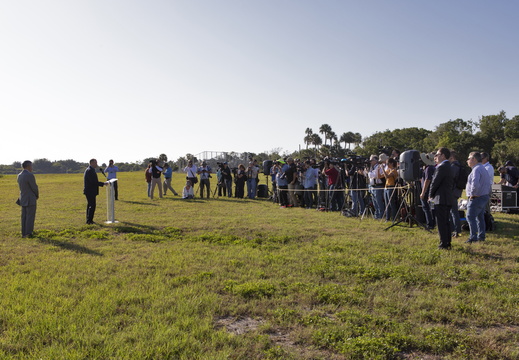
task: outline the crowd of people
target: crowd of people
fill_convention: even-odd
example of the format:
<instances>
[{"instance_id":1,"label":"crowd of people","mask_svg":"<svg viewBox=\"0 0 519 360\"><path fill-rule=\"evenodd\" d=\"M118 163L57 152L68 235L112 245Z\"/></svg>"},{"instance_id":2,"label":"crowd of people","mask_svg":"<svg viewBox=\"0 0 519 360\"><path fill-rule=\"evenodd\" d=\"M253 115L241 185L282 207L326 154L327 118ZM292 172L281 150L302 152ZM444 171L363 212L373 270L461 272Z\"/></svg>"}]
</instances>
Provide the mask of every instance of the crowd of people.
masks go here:
<instances>
[{"instance_id":1,"label":"crowd of people","mask_svg":"<svg viewBox=\"0 0 519 360\"><path fill-rule=\"evenodd\" d=\"M440 248L448 250L451 246L451 238L461 236L461 225L458 203L464 189L468 200L466 216L470 231L467 243L485 241L485 212L490 212L490 197L494 180L494 170L488 153L472 152L468 155L467 166L463 166L456 152L445 148L439 148L436 152L420 154L421 166L419 178L411 180L402 178L399 171L401 158L398 149L389 154L372 155L367 159L356 157L340 160L328 159L318 162L314 159L303 161L289 157L264 163L263 173L271 178L271 199L283 208L299 207L331 211L342 211L351 216L364 216L368 211L376 219L395 221L402 215L399 211L409 186L418 189L418 200L424 216L424 226L429 230L437 227L440 238ZM241 164L232 169L227 162L217 163L216 172L204 160L198 167L191 160L183 170L186 175L186 183L181 193L183 199L193 199L198 192L201 198L210 198L212 174L216 174L216 188L212 195L240 198L255 199L257 195L260 170L257 160L249 158L248 166ZM116 176L118 169L111 159L105 170L99 169L96 159L91 159L84 175L84 194L87 200L86 223L93 224L99 187L113 184L116 201L119 195ZM36 204L39 194L30 161L24 161L23 170L18 176L20 196L17 202L22 208L22 237L32 236L36 211ZM156 187L160 199L169 191L175 195L180 195L172 186L173 169L168 164L152 159L145 171L148 198L153 199ZM519 171L510 160L497 170L501 176L498 183L519 191ZM98 180L98 169L106 176L106 182Z\"/></svg>"}]
</instances>

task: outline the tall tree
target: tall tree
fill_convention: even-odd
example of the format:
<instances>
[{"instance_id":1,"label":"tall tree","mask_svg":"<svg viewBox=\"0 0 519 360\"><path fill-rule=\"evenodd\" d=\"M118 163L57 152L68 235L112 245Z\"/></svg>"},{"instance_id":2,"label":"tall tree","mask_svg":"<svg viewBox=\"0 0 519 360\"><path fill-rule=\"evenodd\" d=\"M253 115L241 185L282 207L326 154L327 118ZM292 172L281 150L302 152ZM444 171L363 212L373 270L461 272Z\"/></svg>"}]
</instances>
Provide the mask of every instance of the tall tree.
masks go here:
<instances>
[{"instance_id":1,"label":"tall tree","mask_svg":"<svg viewBox=\"0 0 519 360\"><path fill-rule=\"evenodd\" d=\"M501 111L498 115L490 115L482 116L479 122L480 135L481 139L485 142L483 145L488 151L495 143L499 143L505 139L505 127L508 120L505 111Z\"/></svg>"},{"instance_id":2,"label":"tall tree","mask_svg":"<svg viewBox=\"0 0 519 360\"><path fill-rule=\"evenodd\" d=\"M331 126L327 124L322 124L319 129L319 133L323 134L324 140L324 144L325 146L328 138L328 135L332 130Z\"/></svg>"},{"instance_id":3,"label":"tall tree","mask_svg":"<svg viewBox=\"0 0 519 360\"><path fill-rule=\"evenodd\" d=\"M166 154L160 154L158 160L164 162L162 163L166 163L168 162L168 158Z\"/></svg>"},{"instance_id":4,"label":"tall tree","mask_svg":"<svg viewBox=\"0 0 519 360\"><path fill-rule=\"evenodd\" d=\"M342 134L340 138L340 142L344 142L344 148L346 148L346 144L348 144L348 149L351 149L351 142L352 144L355 140L355 135L354 133L350 131L351 132L346 132Z\"/></svg>"},{"instance_id":5,"label":"tall tree","mask_svg":"<svg viewBox=\"0 0 519 360\"><path fill-rule=\"evenodd\" d=\"M314 146L315 153L317 156L317 146L323 145L322 144L322 140L320 136L316 133L312 134L312 143Z\"/></svg>"},{"instance_id":6,"label":"tall tree","mask_svg":"<svg viewBox=\"0 0 519 360\"><path fill-rule=\"evenodd\" d=\"M363 139L361 134L357 132L358 133L354 133L353 144L354 142L355 146L359 146L359 144L361 144Z\"/></svg>"},{"instance_id":7,"label":"tall tree","mask_svg":"<svg viewBox=\"0 0 519 360\"><path fill-rule=\"evenodd\" d=\"M456 119L440 124L436 128L424 141L424 146L426 151L431 151L436 148L441 147L447 147L457 151L461 159L465 158L472 150L481 150L474 132L475 126L474 122L461 119Z\"/></svg>"},{"instance_id":8,"label":"tall tree","mask_svg":"<svg viewBox=\"0 0 519 360\"><path fill-rule=\"evenodd\" d=\"M515 139L519 139L519 115L517 115L513 117L513 118L506 122L504 131L505 139L510 140Z\"/></svg>"}]
</instances>

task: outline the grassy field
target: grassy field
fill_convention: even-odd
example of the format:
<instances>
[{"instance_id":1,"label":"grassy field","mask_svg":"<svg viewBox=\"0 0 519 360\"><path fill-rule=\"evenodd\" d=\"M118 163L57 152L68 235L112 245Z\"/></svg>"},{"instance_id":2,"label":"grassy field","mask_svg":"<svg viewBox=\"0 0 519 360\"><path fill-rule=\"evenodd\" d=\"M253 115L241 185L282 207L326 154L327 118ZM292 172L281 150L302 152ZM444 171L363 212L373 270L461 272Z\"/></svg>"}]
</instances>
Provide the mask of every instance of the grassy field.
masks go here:
<instances>
[{"instance_id":1,"label":"grassy field","mask_svg":"<svg viewBox=\"0 0 519 360\"><path fill-rule=\"evenodd\" d=\"M19 227L20 209L15 204L18 193L15 175L0 177L0 359L519 359L519 215L496 214L497 231L488 234L486 243L464 244L467 234L453 241L452 251L437 251L438 235L417 227L397 226L385 231L388 224L369 219L360 220L312 210L282 209L267 200L217 199L186 201L169 194L163 199L148 200L142 173L120 173L120 199L116 204L116 224L106 224L105 190L101 189L94 226L84 225L86 200L82 194L82 174L37 176L41 196L38 204L35 239L21 239ZM175 173L173 186L180 193L183 176Z\"/></svg>"}]
</instances>

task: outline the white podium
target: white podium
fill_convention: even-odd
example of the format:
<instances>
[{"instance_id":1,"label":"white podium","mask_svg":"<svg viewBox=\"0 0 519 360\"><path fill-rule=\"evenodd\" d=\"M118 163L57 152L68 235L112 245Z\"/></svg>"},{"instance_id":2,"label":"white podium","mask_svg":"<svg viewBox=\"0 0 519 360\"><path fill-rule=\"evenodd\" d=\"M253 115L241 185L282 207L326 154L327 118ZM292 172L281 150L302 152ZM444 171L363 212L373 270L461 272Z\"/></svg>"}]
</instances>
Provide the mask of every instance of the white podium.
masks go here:
<instances>
[{"instance_id":1,"label":"white podium","mask_svg":"<svg viewBox=\"0 0 519 360\"><path fill-rule=\"evenodd\" d=\"M107 198L107 221L104 223L115 223L119 222L115 220L115 197L114 182L118 181L116 179L107 180L109 184L110 185L106 186L107 192L106 190Z\"/></svg>"}]
</instances>

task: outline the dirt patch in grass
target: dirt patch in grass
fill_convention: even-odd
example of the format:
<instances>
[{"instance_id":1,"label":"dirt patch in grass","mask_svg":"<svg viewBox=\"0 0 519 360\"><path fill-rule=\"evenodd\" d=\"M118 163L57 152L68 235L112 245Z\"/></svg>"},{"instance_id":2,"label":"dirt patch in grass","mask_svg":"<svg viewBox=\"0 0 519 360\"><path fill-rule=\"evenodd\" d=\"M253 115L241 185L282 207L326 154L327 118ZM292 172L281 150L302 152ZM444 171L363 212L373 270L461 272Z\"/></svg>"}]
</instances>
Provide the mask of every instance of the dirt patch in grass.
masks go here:
<instances>
[{"instance_id":1,"label":"dirt patch in grass","mask_svg":"<svg viewBox=\"0 0 519 360\"><path fill-rule=\"evenodd\" d=\"M256 330L265 322L261 319L253 319L249 317L242 318L228 317L224 317L216 320L216 328L225 328L227 331L236 335L241 335Z\"/></svg>"},{"instance_id":2,"label":"dirt patch in grass","mask_svg":"<svg viewBox=\"0 0 519 360\"><path fill-rule=\"evenodd\" d=\"M345 359L344 356L327 351L310 348L305 347L295 343L291 338L289 332L279 329L270 329L268 335L275 346L279 346L295 356L299 359L321 359L338 360ZM241 318L229 317L223 317L216 320L216 328L224 328L229 332L236 335L242 335L249 332L255 331L266 322L262 319L255 319L248 317Z\"/></svg>"}]
</instances>

